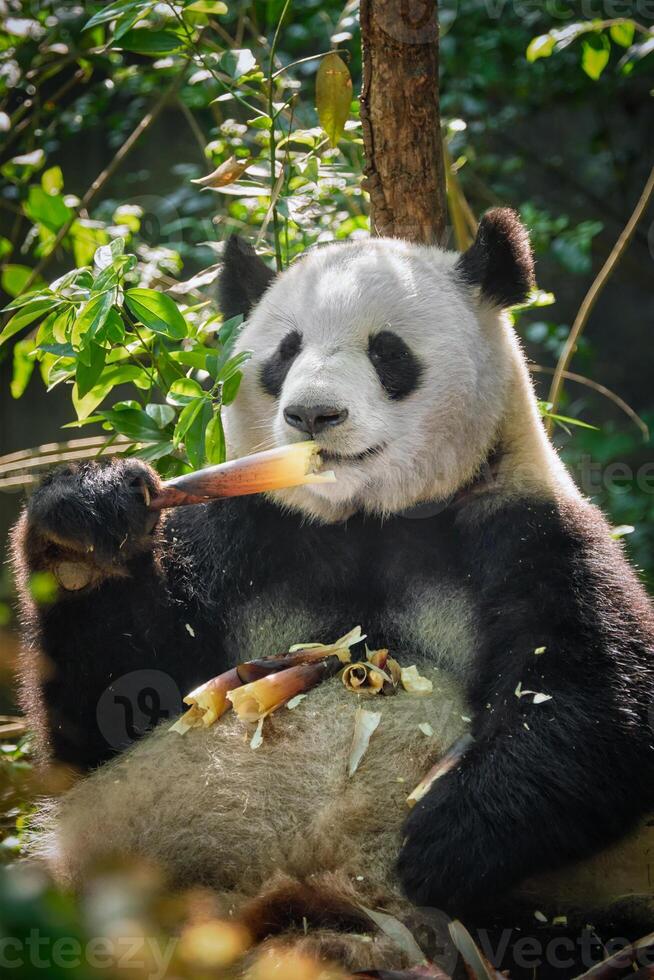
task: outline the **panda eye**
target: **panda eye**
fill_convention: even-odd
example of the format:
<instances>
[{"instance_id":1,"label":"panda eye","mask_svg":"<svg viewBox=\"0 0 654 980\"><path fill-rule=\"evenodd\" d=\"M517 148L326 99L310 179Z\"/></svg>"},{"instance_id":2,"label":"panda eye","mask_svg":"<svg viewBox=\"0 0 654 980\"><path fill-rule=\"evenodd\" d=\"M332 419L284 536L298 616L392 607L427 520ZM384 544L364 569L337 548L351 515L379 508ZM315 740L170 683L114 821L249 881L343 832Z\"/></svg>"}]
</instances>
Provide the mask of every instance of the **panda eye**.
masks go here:
<instances>
[{"instance_id":1,"label":"panda eye","mask_svg":"<svg viewBox=\"0 0 654 980\"><path fill-rule=\"evenodd\" d=\"M390 331L383 331L370 337L368 347L368 355L383 387L391 399L400 399L405 397L417 388L422 372L422 365L406 344L398 335Z\"/></svg>"},{"instance_id":2,"label":"panda eye","mask_svg":"<svg viewBox=\"0 0 654 980\"><path fill-rule=\"evenodd\" d=\"M279 397L284 381L293 361L300 351L302 344L302 336L297 330L293 330L284 337L273 354L263 364L260 371L260 382L265 391L273 397Z\"/></svg>"},{"instance_id":3,"label":"panda eye","mask_svg":"<svg viewBox=\"0 0 654 980\"><path fill-rule=\"evenodd\" d=\"M279 346L278 350L278 354L281 359L286 360L292 359L298 354L301 347L301 343L302 339L301 334L297 331L293 331L286 335Z\"/></svg>"}]
</instances>

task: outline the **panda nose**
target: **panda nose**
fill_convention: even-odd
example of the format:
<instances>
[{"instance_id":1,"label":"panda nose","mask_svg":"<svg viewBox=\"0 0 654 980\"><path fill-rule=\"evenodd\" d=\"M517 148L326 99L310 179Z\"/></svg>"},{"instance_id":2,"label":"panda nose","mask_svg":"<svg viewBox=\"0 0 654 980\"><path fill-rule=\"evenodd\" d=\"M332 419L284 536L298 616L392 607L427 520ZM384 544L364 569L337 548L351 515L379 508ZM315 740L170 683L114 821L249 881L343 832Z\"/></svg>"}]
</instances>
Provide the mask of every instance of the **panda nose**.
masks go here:
<instances>
[{"instance_id":1,"label":"panda nose","mask_svg":"<svg viewBox=\"0 0 654 980\"><path fill-rule=\"evenodd\" d=\"M292 427L313 436L329 428L335 427L343 423L348 415L348 409L339 409L333 406L317 405L313 406L291 405L284 409L284 417L287 423Z\"/></svg>"}]
</instances>

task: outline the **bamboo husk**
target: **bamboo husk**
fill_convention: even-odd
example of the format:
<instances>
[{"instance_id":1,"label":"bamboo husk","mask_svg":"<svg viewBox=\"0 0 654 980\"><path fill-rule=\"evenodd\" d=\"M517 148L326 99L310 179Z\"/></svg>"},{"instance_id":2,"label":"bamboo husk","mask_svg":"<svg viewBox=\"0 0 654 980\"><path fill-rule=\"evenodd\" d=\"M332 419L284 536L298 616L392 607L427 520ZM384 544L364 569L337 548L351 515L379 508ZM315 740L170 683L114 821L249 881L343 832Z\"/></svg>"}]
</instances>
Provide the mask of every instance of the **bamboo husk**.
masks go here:
<instances>
[{"instance_id":1,"label":"bamboo husk","mask_svg":"<svg viewBox=\"0 0 654 980\"><path fill-rule=\"evenodd\" d=\"M310 484L334 482L336 477L332 471L319 472L320 456L315 442L307 441L247 456L178 477L164 483L160 491L149 503L151 509L156 510L205 502L211 499L231 497L271 491Z\"/></svg>"}]
</instances>

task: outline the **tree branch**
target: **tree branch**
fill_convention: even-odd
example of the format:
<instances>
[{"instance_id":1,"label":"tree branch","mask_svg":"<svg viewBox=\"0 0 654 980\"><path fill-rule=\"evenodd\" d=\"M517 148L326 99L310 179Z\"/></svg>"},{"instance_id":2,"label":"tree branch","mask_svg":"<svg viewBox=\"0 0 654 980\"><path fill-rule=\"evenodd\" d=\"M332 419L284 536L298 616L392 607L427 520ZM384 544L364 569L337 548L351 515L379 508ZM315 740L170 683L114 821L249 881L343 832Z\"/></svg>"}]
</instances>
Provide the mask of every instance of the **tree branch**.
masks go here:
<instances>
[{"instance_id":1,"label":"tree branch","mask_svg":"<svg viewBox=\"0 0 654 980\"><path fill-rule=\"evenodd\" d=\"M552 405L552 413L556 413L564 375L568 368L580 337L597 300L626 250L636 230L638 224L649 204L654 192L654 167L653 167L634 210L609 255L582 302L556 367L549 394L548 400ZM547 425L548 432L552 432L552 420L548 420Z\"/></svg>"}]
</instances>

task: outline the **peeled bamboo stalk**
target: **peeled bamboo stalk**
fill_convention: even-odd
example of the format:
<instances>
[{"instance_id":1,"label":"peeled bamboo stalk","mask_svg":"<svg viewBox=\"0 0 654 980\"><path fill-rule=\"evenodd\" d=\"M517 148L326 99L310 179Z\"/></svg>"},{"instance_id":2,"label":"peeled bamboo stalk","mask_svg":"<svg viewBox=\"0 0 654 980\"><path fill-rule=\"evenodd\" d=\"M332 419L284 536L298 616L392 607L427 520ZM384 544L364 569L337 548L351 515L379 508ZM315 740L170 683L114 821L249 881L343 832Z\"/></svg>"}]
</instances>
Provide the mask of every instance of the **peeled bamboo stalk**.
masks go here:
<instances>
[{"instance_id":1,"label":"peeled bamboo stalk","mask_svg":"<svg viewBox=\"0 0 654 980\"><path fill-rule=\"evenodd\" d=\"M456 740L442 757L426 775L407 798L407 805L411 808L424 798L437 780L457 766L474 741L473 736L468 733Z\"/></svg>"},{"instance_id":2,"label":"peeled bamboo stalk","mask_svg":"<svg viewBox=\"0 0 654 980\"><path fill-rule=\"evenodd\" d=\"M336 672L341 666L341 662L336 655L320 662L300 665L278 672L231 691L227 695L240 719L247 722L256 722L276 710L297 695L313 688L323 680Z\"/></svg>"},{"instance_id":3,"label":"peeled bamboo stalk","mask_svg":"<svg viewBox=\"0 0 654 980\"><path fill-rule=\"evenodd\" d=\"M245 495L311 484L335 482L335 476L332 471L320 472L320 456L316 444L311 440L255 454L180 476L164 483L161 492L152 498L149 505L151 509L159 510L171 507L201 503L211 499Z\"/></svg>"},{"instance_id":4,"label":"peeled bamboo stalk","mask_svg":"<svg viewBox=\"0 0 654 980\"><path fill-rule=\"evenodd\" d=\"M184 697L184 703L190 707L169 729L184 735L189 729L202 726L209 727L233 706L228 693L244 685L251 687L256 682L272 674L287 673L291 667L320 664L328 659L334 661L334 668L317 674L319 680L333 672L344 663L349 663L351 656L349 647L364 639L360 625L332 644L298 644L291 648L291 652L244 662L206 682ZM289 695L288 699L310 688L301 688Z\"/></svg>"}]
</instances>

